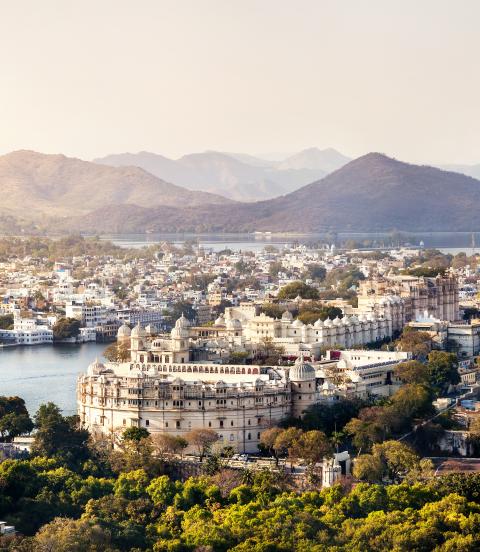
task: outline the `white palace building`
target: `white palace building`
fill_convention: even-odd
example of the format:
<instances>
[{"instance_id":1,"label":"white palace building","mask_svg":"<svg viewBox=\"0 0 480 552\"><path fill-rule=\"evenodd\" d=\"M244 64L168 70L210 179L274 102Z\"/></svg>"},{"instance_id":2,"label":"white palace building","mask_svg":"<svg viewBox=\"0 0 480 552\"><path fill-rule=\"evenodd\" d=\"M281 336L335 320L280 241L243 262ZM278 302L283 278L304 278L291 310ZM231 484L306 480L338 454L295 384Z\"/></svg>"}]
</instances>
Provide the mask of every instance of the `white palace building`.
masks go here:
<instances>
[{"instance_id":1,"label":"white palace building","mask_svg":"<svg viewBox=\"0 0 480 552\"><path fill-rule=\"evenodd\" d=\"M395 391L399 384L393 376L394 367L408 356L404 353L389 353L378 351L342 351L336 361L329 360L315 365L305 362L301 354L292 367L220 364L205 360L192 360L195 344L189 322L182 316L177 322L169 337L153 335L150 328L121 326L118 333L118 344L129 349L130 358L127 362L92 363L86 373L78 378L77 389L78 411L82 425L93 432L101 432L107 435L123 431L127 427L145 427L152 433L170 433L183 436L193 429L208 428L216 431L225 444L229 444L241 452L256 452L261 435L264 430L291 416L299 418L310 405L350 392L362 395L366 393L388 395ZM342 385L335 371L336 367L345 376Z\"/></svg>"}]
</instances>

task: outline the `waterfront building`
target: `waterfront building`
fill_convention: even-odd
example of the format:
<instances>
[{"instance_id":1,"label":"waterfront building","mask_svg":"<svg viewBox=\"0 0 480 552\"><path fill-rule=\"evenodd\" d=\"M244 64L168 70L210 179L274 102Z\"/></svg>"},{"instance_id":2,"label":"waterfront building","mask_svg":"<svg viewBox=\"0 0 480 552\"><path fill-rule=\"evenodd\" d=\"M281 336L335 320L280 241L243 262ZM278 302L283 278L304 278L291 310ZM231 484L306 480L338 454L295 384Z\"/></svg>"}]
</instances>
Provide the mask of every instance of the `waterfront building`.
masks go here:
<instances>
[{"instance_id":1,"label":"waterfront building","mask_svg":"<svg viewBox=\"0 0 480 552\"><path fill-rule=\"evenodd\" d=\"M364 351L358 351L359 358L364 359L362 366L356 369L354 351L342 352L343 356L338 361L350 360L348 365L339 363L338 371L348 374L340 383L335 372L337 360L330 358L328 370L325 365L306 362L301 354L293 366L269 366L221 364L208 361L191 361L194 353L189 337L192 327L183 315L176 323L169 337L155 335L150 329L138 325L132 329L125 325L118 330L118 343L130 348L130 359L126 362L101 364L98 360L89 366L87 372L79 377L77 387L78 411L82 425L92 431L109 435L121 432L128 427L144 427L154 434L166 432L185 436L191 430L205 428L215 430L224 442L241 452L256 452L263 431L289 417L301 417L308 408L320 402L335 400L337 396L377 394L387 396L396 389L392 374L393 367L407 357L405 353L380 353L381 361L372 357L365 360ZM236 333L233 326L229 331Z\"/></svg>"}]
</instances>

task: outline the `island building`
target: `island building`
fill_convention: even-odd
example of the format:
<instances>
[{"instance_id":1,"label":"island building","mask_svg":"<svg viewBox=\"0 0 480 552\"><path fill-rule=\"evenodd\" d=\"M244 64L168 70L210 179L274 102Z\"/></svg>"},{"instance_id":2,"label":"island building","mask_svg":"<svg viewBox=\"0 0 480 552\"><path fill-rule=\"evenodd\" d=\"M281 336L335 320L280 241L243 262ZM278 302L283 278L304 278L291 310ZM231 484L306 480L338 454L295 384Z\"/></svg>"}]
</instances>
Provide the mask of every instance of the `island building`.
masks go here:
<instances>
[{"instance_id":1,"label":"island building","mask_svg":"<svg viewBox=\"0 0 480 552\"><path fill-rule=\"evenodd\" d=\"M377 351L342 351L320 363L310 363L300 354L293 366L271 366L226 364L193 358L198 352L197 344L190 338L192 329L187 319L182 316L176 323L169 336L155 336L150 328L137 325L132 330L125 324L118 330L118 345L129 349L128 361L101 363L97 360L89 366L87 372L78 378L77 387L78 412L82 425L91 431L110 435L121 432L128 427L144 427L152 433L168 433L185 436L191 430L202 428L214 429L224 442L240 452L257 452L262 432L289 417L301 417L308 408L323 401L332 401L341 396L375 394L390 396L401 384L393 375L396 364L408 358L408 354Z\"/></svg>"}]
</instances>

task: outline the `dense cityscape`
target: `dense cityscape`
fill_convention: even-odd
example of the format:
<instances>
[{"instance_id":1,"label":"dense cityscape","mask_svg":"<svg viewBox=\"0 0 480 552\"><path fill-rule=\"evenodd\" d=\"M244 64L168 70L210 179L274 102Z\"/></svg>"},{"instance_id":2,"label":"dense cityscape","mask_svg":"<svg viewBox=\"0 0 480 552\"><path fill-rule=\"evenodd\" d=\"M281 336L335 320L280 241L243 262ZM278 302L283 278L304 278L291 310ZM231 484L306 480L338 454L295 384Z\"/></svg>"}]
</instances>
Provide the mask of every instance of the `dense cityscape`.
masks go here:
<instances>
[{"instance_id":1,"label":"dense cityscape","mask_svg":"<svg viewBox=\"0 0 480 552\"><path fill-rule=\"evenodd\" d=\"M0 552L480 552L480 184L480 73L478 68L480 4L477 0L341 0L81 0L19 0L0 3L0 520Z\"/></svg>"},{"instance_id":2,"label":"dense cityscape","mask_svg":"<svg viewBox=\"0 0 480 552\"><path fill-rule=\"evenodd\" d=\"M0 410L2 511L2 547L11 550L156 550L243 550L246 545L257 550L384 549L385 542L399 549L414 549L433 508L473 520L478 514L467 498L476 494L480 427L477 397L480 375L479 255L451 254L420 246L346 242L336 245L323 240L269 245L252 250L206 248L194 239L175 244L163 242L139 248L120 247L104 239L72 236L63 238L3 238L0 242L0 342L4 352L24 348L86 347L90 341L103 344L103 355L85 366L76 383L77 416L66 416L50 401L30 413L21 397L2 397ZM427 538L450 551L476 542L459 517L458 525ZM243 508L263 520L264 530L240 528ZM288 516L293 529L285 534L268 521L268 516ZM368 514L380 508L385 519L379 524ZM397 517L404 508L414 508L408 518ZM385 523L399 528L385 534ZM65 539L62 549L50 543Z\"/></svg>"}]
</instances>

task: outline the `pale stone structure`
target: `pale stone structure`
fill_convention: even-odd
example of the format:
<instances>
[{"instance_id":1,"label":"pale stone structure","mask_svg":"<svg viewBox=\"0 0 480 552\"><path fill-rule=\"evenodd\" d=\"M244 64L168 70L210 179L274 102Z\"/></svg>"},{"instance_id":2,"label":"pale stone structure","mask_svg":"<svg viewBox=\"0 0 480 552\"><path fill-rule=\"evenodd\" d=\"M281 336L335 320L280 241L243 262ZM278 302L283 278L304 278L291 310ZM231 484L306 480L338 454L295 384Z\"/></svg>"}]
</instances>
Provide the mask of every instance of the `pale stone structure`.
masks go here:
<instances>
[{"instance_id":1,"label":"pale stone structure","mask_svg":"<svg viewBox=\"0 0 480 552\"><path fill-rule=\"evenodd\" d=\"M315 366L306 362L301 354L292 367L222 364L199 360L192 362L193 350L189 339L190 325L183 315L177 322L169 337L152 335L152 329L138 326L131 329L123 325L118 332L118 344L128 347L130 358L127 362L91 363L86 374L79 376L77 387L78 411L82 425L92 431L101 432L107 435L121 432L128 427L145 427L153 434L166 432L184 436L194 429L207 428L216 431L223 441L241 452L256 452L263 431L290 416L299 417L311 406L321 401L334 400L337 395L376 393L388 395L389 379L393 362L376 363L356 373L353 361L341 369L342 373L347 367L351 385L342 388L326 373L321 364ZM238 338L236 324L224 324L230 328L232 339ZM373 367L376 381L383 387L370 385ZM359 358L364 358L365 351L358 351Z\"/></svg>"}]
</instances>

